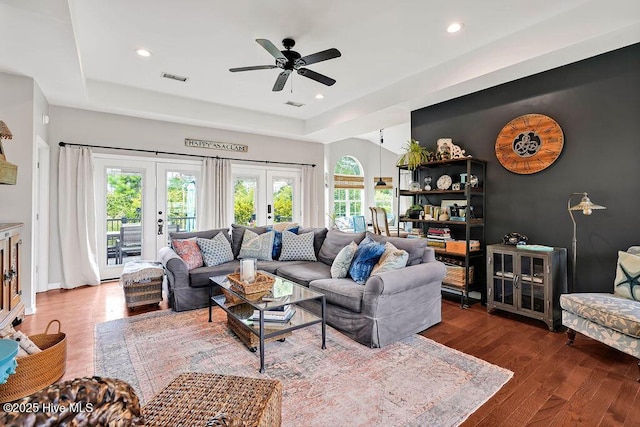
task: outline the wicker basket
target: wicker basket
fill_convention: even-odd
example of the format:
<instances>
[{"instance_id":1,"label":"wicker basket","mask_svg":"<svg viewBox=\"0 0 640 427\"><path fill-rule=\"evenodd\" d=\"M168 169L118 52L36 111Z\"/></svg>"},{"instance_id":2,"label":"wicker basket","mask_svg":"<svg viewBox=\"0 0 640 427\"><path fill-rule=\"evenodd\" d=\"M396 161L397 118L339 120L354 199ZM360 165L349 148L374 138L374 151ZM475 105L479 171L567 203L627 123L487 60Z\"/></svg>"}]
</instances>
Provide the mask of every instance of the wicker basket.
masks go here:
<instances>
[{"instance_id":1,"label":"wicker basket","mask_svg":"<svg viewBox=\"0 0 640 427\"><path fill-rule=\"evenodd\" d=\"M465 284L465 277L464 277L466 268L464 266L450 265L446 264L446 274L442 284L458 288L464 288ZM470 265L469 270L469 285L473 285L474 271L474 267Z\"/></svg>"},{"instance_id":2,"label":"wicker basket","mask_svg":"<svg viewBox=\"0 0 640 427\"><path fill-rule=\"evenodd\" d=\"M245 294L253 294L263 292L270 290L275 282L275 278L266 274L258 272L256 275L256 280L252 283L245 283L240 280L240 273L235 273L227 275L233 290Z\"/></svg>"},{"instance_id":3,"label":"wicker basket","mask_svg":"<svg viewBox=\"0 0 640 427\"><path fill-rule=\"evenodd\" d=\"M65 371L66 365L66 335L60 331L61 325L59 320L52 320L48 324L44 333L28 336L43 352L16 359L18 364L15 374L10 375L6 383L0 385L0 402L8 402L21 398L39 390L53 383L61 378ZM49 329L55 321L58 325L58 333L49 333Z\"/></svg>"}]
</instances>

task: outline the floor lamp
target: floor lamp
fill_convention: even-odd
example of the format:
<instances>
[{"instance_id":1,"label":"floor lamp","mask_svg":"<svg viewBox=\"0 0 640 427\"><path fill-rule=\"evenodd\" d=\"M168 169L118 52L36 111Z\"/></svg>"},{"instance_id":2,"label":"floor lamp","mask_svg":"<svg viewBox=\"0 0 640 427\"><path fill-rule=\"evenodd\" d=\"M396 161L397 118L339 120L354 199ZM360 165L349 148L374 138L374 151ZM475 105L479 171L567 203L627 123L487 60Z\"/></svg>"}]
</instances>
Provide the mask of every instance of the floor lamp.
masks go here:
<instances>
[{"instance_id":1,"label":"floor lamp","mask_svg":"<svg viewBox=\"0 0 640 427\"><path fill-rule=\"evenodd\" d=\"M573 288L576 281L576 268L577 252L576 223L572 211L582 211L583 215L591 215L593 210L599 210L606 209L606 207L594 204L590 200L587 193L572 193L568 200L567 208L571 218L573 225L572 252L572 278L571 285L569 288L569 293L573 292ZM571 199L577 195L583 196L579 204L571 206Z\"/></svg>"}]
</instances>

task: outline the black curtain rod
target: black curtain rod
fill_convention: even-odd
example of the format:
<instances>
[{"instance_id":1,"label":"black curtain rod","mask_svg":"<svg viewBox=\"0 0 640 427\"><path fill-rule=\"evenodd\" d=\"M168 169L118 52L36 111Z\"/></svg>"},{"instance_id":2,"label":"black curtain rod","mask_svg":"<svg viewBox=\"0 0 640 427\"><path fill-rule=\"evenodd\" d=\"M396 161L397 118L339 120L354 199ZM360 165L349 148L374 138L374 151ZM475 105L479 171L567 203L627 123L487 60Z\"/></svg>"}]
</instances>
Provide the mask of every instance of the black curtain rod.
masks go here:
<instances>
[{"instance_id":1,"label":"black curtain rod","mask_svg":"<svg viewBox=\"0 0 640 427\"><path fill-rule=\"evenodd\" d=\"M67 143L60 140L59 145L61 147L69 146L86 147L107 149L118 150L140 152L155 154L155 155L162 154L182 156L202 158L211 158L233 160L238 161L271 164L293 165L308 166L316 167L316 164L275 161L246 159L214 156L208 156L192 154L169 152L153 150L138 149L132 148L114 147L94 145L83 144Z\"/></svg>"}]
</instances>

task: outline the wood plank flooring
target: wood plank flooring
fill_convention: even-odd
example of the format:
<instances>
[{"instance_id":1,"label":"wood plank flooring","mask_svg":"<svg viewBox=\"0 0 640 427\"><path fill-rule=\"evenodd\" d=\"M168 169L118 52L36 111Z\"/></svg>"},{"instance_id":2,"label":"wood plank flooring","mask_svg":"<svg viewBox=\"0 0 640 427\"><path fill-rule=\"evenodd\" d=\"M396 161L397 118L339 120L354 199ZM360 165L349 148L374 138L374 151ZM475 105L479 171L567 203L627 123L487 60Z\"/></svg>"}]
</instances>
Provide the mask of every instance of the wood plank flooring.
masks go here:
<instances>
[{"instance_id":1,"label":"wood plank flooring","mask_svg":"<svg viewBox=\"0 0 640 427\"><path fill-rule=\"evenodd\" d=\"M461 309L457 300L443 300L443 321L421 334L450 347L513 371L515 376L496 395L469 417L464 426L640 426L640 383L635 381L639 374L635 359L579 334L573 346L565 346L566 334L548 331L545 323L506 313L488 314L483 306L476 304L465 310ZM29 335L43 332L48 322L53 319L60 320L68 341L67 369L63 379L93 375L94 327L97 323L140 314L145 312L168 309L166 299L158 306L145 306L132 311L126 309L123 293L116 281L95 287L51 291L37 295L37 314L26 317L22 325L16 327Z\"/></svg>"}]
</instances>

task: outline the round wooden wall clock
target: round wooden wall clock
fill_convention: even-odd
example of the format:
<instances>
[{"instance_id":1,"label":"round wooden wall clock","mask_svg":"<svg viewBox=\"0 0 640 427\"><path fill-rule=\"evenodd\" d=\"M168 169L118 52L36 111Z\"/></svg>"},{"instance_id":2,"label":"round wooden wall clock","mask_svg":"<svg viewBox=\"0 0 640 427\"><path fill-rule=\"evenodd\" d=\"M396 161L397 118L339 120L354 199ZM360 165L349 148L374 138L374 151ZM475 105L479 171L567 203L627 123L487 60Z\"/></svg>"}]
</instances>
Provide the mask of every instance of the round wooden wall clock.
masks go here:
<instances>
[{"instance_id":1,"label":"round wooden wall clock","mask_svg":"<svg viewBox=\"0 0 640 427\"><path fill-rule=\"evenodd\" d=\"M495 155L504 168L518 174L532 174L545 169L555 162L563 149L564 139L562 130L556 121L549 117L541 114L527 114L515 118L505 125L498 135L495 145Z\"/></svg>"}]
</instances>

